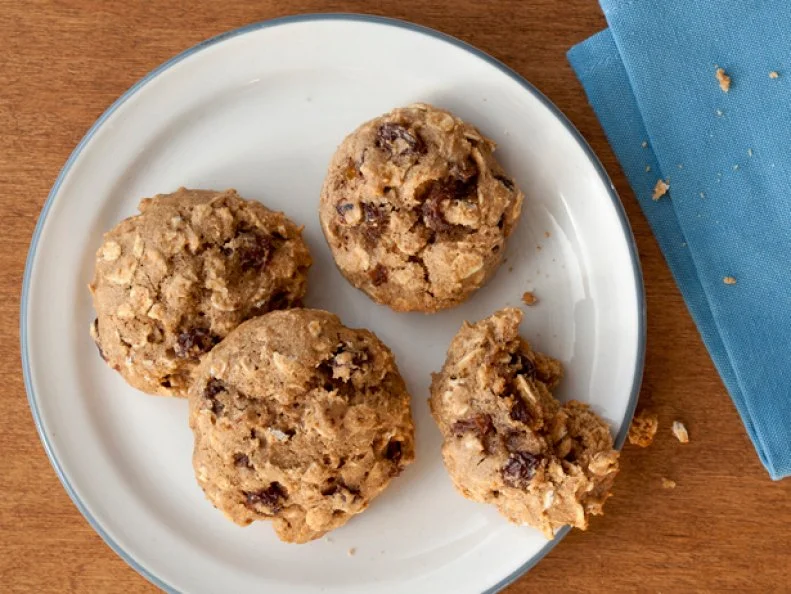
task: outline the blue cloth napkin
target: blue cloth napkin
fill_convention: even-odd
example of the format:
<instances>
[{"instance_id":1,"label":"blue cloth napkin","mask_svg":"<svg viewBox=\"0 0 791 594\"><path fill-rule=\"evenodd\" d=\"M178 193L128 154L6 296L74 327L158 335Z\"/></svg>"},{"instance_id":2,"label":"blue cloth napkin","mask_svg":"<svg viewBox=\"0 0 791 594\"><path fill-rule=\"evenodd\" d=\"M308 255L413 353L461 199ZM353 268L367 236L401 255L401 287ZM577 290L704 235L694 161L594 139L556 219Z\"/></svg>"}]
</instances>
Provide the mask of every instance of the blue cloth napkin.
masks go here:
<instances>
[{"instance_id":1,"label":"blue cloth napkin","mask_svg":"<svg viewBox=\"0 0 791 594\"><path fill-rule=\"evenodd\" d=\"M639 201L706 345L763 463L774 480L791 475L791 0L599 0L610 28L572 48L567 55L596 113ZM719 67L732 78L728 93L722 91L714 75ZM651 196L658 179L669 182L669 192L655 202Z\"/></svg>"}]
</instances>

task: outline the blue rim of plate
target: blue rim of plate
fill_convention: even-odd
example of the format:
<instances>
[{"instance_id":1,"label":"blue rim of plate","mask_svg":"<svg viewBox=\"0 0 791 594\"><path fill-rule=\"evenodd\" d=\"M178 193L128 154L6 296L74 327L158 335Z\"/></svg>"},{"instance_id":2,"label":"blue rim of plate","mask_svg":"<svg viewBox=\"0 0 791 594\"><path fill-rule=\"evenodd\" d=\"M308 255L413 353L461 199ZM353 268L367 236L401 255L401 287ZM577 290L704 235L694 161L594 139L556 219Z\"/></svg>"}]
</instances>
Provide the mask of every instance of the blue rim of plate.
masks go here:
<instances>
[{"instance_id":1,"label":"blue rim of plate","mask_svg":"<svg viewBox=\"0 0 791 594\"><path fill-rule=\"evenodd\" d=\"M466 51L504 73L541 101L565 127L583 150L607 188L627 241L637 287L638 321L638 350L631 394L623 424L615 441L615 447L620 450L625 440L637 402L643 374L646 339L646 310L643 277L633 233L622 204L606 171L596 155L585 139L560 109L535 87L514 70L476 47L454 37L427 27L398 19L353 13L325 13L286 16L251 24L215 36L197 44L165 62L147 74L124 93L97 119L68 158L57 178L42 209L32 237L24 272L20 316L20 334L23 375L29 403L37 430L48 457L67 493L83 516L111 549L136 571L156 586L167 592L176 593L180 592L160 579L124 550L102 527L79 498L55 456L48 438L43 429L35 395L33 391L28 353L27 310L32 269L41 232L62 183L78 156L107 119L133 95L150 81L176 64L204 49L232 38L262 29L301 22L322 21L356 21L391 26L436 38ZM529 571L563 539L570 529L567 525L537 553L515 571L487 590L482 594L495 594Z\"/></svg>"}]
</instances>

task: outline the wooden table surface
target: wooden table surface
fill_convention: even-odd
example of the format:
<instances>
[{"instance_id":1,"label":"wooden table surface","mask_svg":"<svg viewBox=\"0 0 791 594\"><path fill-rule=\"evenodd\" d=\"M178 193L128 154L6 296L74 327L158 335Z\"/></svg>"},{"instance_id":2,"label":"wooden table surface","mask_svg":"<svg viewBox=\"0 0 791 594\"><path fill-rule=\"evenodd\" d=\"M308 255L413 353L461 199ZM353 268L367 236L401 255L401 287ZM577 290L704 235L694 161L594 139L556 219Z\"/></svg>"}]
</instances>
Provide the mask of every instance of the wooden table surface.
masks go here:
<instances>
[{"instance_id":1,"label":"wooden table surface","mask_svg":"<svg viewBox=\"0 0 791 594\"><path fill-rule=\"evenodd\" d=\"M645 278L648 309L647 357L640 405L658 412L662 426L654 445L646 449L627 446L622 455L622 470L605 517L594 519L589 532L573 532L538 565L508 589L509 593L608 591L643 592L791 592L791 479L774 484L761 466L735 410L709 358L647 224L566 59L565 51L606 25L595 0L489 0L385 0L370 4L364 1L270 0L183 2L150 2L66 0L16 2L0 0L0 341L0 383L6 387L0 433L0 592L152 592L156 590L107 547L74 507L54 474L37 436L25 396L18 347L19 298L25 256L37 216L63 163L91 124L129 86L166 59L208 37L246 24L287 14L326 11L373 12L414 21L461 38L510 65L545 92L576 124L603 161L623 200L637 240ZM690 429L691 443L681 446L668 429L673 419L682 419ZM661 476L677 481L674 491L661 488Z\"/></svg>"}]
</instances>

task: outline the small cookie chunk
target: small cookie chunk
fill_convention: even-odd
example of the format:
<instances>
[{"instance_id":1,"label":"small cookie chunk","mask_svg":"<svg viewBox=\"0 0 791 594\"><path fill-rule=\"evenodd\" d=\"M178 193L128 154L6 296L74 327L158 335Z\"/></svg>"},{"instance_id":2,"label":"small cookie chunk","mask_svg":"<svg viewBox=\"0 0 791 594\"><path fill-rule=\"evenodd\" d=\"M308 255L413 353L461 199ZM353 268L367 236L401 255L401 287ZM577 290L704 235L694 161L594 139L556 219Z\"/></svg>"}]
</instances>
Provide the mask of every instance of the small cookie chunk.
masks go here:
<instances>
[{"instance_id":1,"label":"small cookie chunk","mask_svg":"<svg viewBox=\"0 0 791 594\"><path fill-rule=\"evenodd\" d=\"M478 130L444 110L417 103L366 122L344 140L333 157L321 194L320 215L322 227L338 268L350 282L377 302L399 311L433 312L457 305L488 281L501 262L505 243L519 216L524 195L493 157L494 143L480 134Z\"/></svg>"},{"instance_id":2,"label":"small cookie chunk","mask_svg":"<svg viewBox=\"0 0 791 594\"><path fill-rule=\"evenodd\" d=\"M657 415L642 411L634 416L628 432L628 439L630 443L644 448L651 445L657 432L659 423Z\"/></svg>"},{"instance_id":3,"label":"small cookie chunk","mask_svg":"<svg viewBox=\"0 0 791 594\"><path fill-rule=\"evenodd\" d=\"M391 352L370 331L345 328L335 315L319 310L294 309L269 313L242 324L205 357L190 393L190 424L195 434L193 464L196 476L208 499L232 521L245 526L256 520L272 520L279 539L302 544L342 525L361 511L414 459L414 432L409 395Z\"/></svg>"},{"instance_id":4,"label":"small cookie chunk","mask_svg":"<svg viewBox=\"0 0 791 594\"><path fill-rule=\"evenodd\" d=\"M271 310L299 304L306 290L306 277L312 259L301 236L301 230L283 214L271 211L258 202L241 199L233 189L223 192L180 188L177 192L141 200L139 215L127 218L106 234L97 254L94 278L90 286L97 317L90 330L103 359L124 377L130 385L150 394L186 396L192 373L203 355L243 321Z\"/></svg>"},{"instance_id":5,"label":"small cookie chunk","mask_svg":"<svg viewBox=\"0 0 791 594\"><path fill-rule=\"evenodd\" d=\"M533 526L551 538L564 524L586 529L590 515L601 514L618 470L618 458L608 426L585 404L576 401L560 404L549 391L559 383L562 373L560 363L533 350L517 333L522 313L514 308L506 308L475 324L465 324L451 343L442 372L433 375L430 403L432 413L443 435L442 457L456 488L466 497L475 501L494 504L503 515L514 523Z\"/></svg>"}]
</instances>

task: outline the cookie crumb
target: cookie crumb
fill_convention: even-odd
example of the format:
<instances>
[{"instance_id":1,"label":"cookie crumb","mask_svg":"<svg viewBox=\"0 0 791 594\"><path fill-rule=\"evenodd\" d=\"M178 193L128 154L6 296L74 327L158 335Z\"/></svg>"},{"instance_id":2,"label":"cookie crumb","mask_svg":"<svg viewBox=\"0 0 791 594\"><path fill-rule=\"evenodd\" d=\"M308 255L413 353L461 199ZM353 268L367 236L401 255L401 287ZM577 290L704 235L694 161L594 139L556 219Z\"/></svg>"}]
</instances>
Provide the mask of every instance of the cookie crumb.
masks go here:
<instances>
[{"instance_id":1,"label":"cookie crumb","mask_svg":"<svg viewBox=\"0 0 791 594\"><path fill-rule=\"evenodd\" d=\"M509 274L511 272L513 272L513 266L509 266L508 270Z\"/></svg>"},{"instance_id":2,"label":"cookie crumb","mask_svg":"<svg viewBox=\"0 0 791 594\"><path fill-rule=\"evenodd\" d=\"M684 167L684 165L680 163L677 166L678 169L683 169Z\"/></svg>"},{"instance_id":3,"label":"cookie crumb","mask_svg":"<svg viewBox=\"0 0 791 594\"><path fill-rule=\"evenodd\" d=\"M723 278L723 283L729 285L734 285L738 282L735 278L735 277L729 276L727 276Z\"/></svg>"},{"instance_id":4,"label":"cookie crumb","mask_svg":"<svg viewBox=\"0 0 791 594\"><path fill-rule=\"evenodd\" d=\"M661 481L662 487L665 489L674 489L676 486L676 482L670 479L663 477L662 476Z\"/></svg>"},{"instance_id":5,"label":"cookie crumb","mask_svg":"<svg viewBox=\"0 0 791 594\"><path fill-rule=\"evenodd\" d=\"M748 147L747 152L748 157L752 157L753 155L753 151L750 147L749 149Z\"/></svg>"},{"instance_id":6,"label":"cookie crumb","mask_svg":"<svg viewBox=\"0 0 791 594\"><path fill-rule=\"evenodd\" d=\"M350 557L355 555L356 553L356 548L354 547L352 547L348 549L347 553Z\"/></svg>"},{"instance_id":7,"label":"cookie crumb","mask_svg":"<svg viewBox=\"0 0 791 594\"><path fill-rule=\"evenodd\" d=\"M701 191L700 194L699 193L701 199L705 199L705 193Z\"/></svg>"},{"instance_id":8,"label":"cookie crumb","mask_svg":"<svg viewBox=\"0 0 791 594\"><path fill-rule=\"evenodd\" d=\"M735 171L739 169L739 165L738 164L734 164L733 166L733 170Z\"/></svg>"},{"instance_id":9,"label":"cookie crumb","mask_svg":"<svg viewBox=\"0 0 791 594\"><path fill-rule=\"evenodd\" d=\"M716 108L715 113L718 117L722 117L724 115L722 110L721 109L717 109Z\"/></svg>"},{"instance_id":10,"label":"cookie crumb","mask_svg":"<svg viewBox=\"0 0 791 594\"><path fill-rule=\"evenodd\" d=\"M672 425L672 432L679 442L685 444L689 442L689 435L687 430L685 426L682 422L678 421L674 421Z\"/></svg>"},{"instance_id":11,"label":"cookie crumb","mask_svg":"<svg viewBox=\"0 0 791 594\"><path fill-rule=\"evenodd\" d=\"M728 76L723 68L716 68L715 75L717 80L722 91L726 93L729 91L731 83L731 78Z\"/></svg>"},{"instance_id":12,"label":"cookie crumb","mask_svg":"<svg viewBox=\"0 0 791 594\"><path fill-rule=\"evenodd\" d=\"M652 166L648 165L645 168L646 173L651 171L651 167Z\"/></svg>"},{"instance_id":13,"label":"cookie crumb","mask_svg":"<svg viewBox=\"0 0 791 594\"><path fill-rule=\"evenodd\" d=\"M771 79L775 79L779 78L779 73L776 71L770 71L769 74L769 78Z\"/></svg>"},{"instance_id":14,"label":"cookie crumb","mask_svg":"<svg viewBox=\"0 0 791 594\"><path fill-rule=\"evenodd\" d=\"M522 300L525 305L530 306L535 305L538 301L538 299L532 292L528 291L522 295Z\"/></svg>"},{"instance_id":15,"label":"cookie crumb","mask_svg":"<svg viewBox=\"0 0 791 594\"><path fill-rule=\"evenodd\" d=\"M632 423L629 429L628 438L629 442L640 447L647 447L651 445L657 432L659 423L657 415L642 411L633 418Z\"/></svg>"},{"instance_id":16,"label":"cookie crumb","mask_svg":"<svg viewBox=\"0 0 791 594\"><path fill-rule=\"evenodd\" d=\"M550 231L545 231L544 234L545 238L550 238L551 236L551 235Z\"/></svg>"},{"instance_id":17,"label":"cookie crumb","mask_svg":"<svg viewBox=\"0 0 791 594\"><path fill-rule=\"evenodd\" d=\"M643 148L647 148L648 144L648 142L647 141L643 141L641 144L642 149Z\"/></svg>"},{"instance_id":18,"label":"cookie crumb","mask_svg":"<svg viewBox=\"0 0 791 594\"><path fill-rule=\"evenodd\" d=\"M653 191L652 198L655 201L659 200L663 196L666 194L670 187L668 183L661 179L657 180L657 181Z\"/></svg>"}]
</instances>

